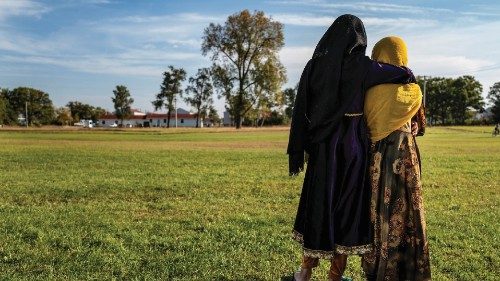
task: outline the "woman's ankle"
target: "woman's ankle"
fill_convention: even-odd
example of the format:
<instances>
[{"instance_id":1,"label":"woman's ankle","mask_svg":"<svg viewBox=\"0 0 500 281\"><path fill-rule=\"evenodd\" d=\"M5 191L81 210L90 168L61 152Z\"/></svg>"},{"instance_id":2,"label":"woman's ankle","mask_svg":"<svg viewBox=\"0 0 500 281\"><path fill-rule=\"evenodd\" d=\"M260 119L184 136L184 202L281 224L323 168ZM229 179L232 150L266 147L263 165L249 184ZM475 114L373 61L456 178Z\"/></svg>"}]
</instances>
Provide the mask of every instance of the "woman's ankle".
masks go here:
<instances>
[{"instance_id":1,"label":"woman's ankle","mask_svg":"<svg viewBox=\"0 0 500 281\"><path fill-rule=\"evenodd\" d=\"M294 279L297 281L308 281L311 279L312 273L312 268L302 268L301 266L300 270L294 273Z\"/></svg>"}]
</instances>

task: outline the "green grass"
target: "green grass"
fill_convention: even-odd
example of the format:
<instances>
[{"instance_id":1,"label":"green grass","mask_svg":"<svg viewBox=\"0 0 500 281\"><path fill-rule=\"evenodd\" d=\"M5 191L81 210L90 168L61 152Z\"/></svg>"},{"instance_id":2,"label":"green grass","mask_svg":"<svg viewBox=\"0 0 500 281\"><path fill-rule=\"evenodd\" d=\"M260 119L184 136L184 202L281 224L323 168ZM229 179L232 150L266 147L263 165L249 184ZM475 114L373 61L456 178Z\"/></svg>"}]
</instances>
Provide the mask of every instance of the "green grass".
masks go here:
<instances>
[{"instance_id":1,"label":"green grass","mask_svg":"<svg viewBox=\"0 0 500 281\"><path fill-rule=\"evenodd\" d=\"M204 129L200 130L118 131L66 131L38 130L0 131L0 280L28 280L41 279L64 280L101 279L150 280L281 280L299 266L300 248L290 237L303 177L288 178L285 150L288 130L244 130L239 132ZM491 138L491 128L481 127L428 128L427 136L418 139L423 159L424 200L430 245L433 280L500 280L499 236L500 192L500 137ZM362 280L358 257L351 257L346 275ZM313 277L317 280L325 280L327 263L323 262Z\"/></svg>"}]
</instances>

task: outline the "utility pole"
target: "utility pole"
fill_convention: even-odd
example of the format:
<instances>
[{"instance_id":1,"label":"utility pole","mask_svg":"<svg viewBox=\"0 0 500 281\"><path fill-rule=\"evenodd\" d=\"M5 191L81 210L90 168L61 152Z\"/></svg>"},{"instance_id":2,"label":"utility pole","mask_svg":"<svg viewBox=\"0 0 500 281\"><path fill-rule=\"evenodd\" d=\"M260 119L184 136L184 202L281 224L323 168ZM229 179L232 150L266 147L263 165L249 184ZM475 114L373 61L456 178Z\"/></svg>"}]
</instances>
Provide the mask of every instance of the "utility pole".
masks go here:
<instances>
[{"instance_id":1,"label":"utility pole","mask_svg":"<svg viewBox=\"0 0 500 281\"><path fill-rule=\"evenodd\" d=\"M426 109L426 88L428 80L426 79L430 78L430 76L424 75L425 76L420 76L422 77L424 81L423 98L423 104L424 112ZM432 119L429 119L429 123L428 123L429 125L432 124Z\"/></svg>"},{"instance_id":2,"label":"utility pole","mask_svg":"<svg viewBox=\"0 0 500 281\"><path fill-rule=\"evenodd\" d=\"M426 106L426 87L428 80L427 82L427 78L429 78L429 76L424 76L426 75L422 76L424 80L424 84L423 99L423 103L425 109Z\"/></svg>"},{"instance_id":3,"label":"utility pole","mask_svg":"<svg viewBox=\"0 0 500 281\"><path fill-rule=\"evenodd\" d=\"M177 123L178 125L177 120L178 122L177 115L177 107L176 103L177 101L177 97L174 97L174 101L175 113L175 128L177 128Z\"/></svg>"},{"instance_id":4,"label":"utility pole","mask_svg":"<svg viewBox=\"0 0 500 281\"><path fill-rule=\"evenodd\" d=\"M28 103L26 100L25 105L25 120L26 128L28 128Z\"/></svg>"}]
</instances>

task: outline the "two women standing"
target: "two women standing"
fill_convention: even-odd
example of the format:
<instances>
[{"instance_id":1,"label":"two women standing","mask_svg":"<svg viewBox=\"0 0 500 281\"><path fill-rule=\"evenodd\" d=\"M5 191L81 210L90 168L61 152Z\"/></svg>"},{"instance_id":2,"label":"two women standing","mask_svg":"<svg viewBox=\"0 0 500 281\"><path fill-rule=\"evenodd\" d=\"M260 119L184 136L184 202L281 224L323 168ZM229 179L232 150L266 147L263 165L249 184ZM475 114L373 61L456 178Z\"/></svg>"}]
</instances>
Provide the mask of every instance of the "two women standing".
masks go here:
<instances>
[{"instance_id":1,"label":"two women standing","mask_svg":"<svg viewBox=\"0 0 500 281\"><path fill-rule=\"evenodd\" d=\"M374 191L370 186L372 179L368 173L370 146L367 124L363 114L364 96L367 90L376 85L390 83L404 84L415 82L414 76L405 65L392 65L374 61L365 56L366 44L366 34L361 20L351 15L343 15L336 20L321 39L316 48L313 57L307 64L302 74L294 108L288 148L290 170L290 174L296 174L304 168L304 152L310 155L293 232L295 239L303 245L303 259L300 271L293 276L297 280L309 280L313 269L321 258L331 260L329 280L340 280L346 265L347 256L352 254L373 256L378 254L374 249L376 233L375 221L370 219L374 209L371 203ZM380 263L366 258L365 266L367 273L370 268L380 267Z\"/></svg>"}]
</instances>

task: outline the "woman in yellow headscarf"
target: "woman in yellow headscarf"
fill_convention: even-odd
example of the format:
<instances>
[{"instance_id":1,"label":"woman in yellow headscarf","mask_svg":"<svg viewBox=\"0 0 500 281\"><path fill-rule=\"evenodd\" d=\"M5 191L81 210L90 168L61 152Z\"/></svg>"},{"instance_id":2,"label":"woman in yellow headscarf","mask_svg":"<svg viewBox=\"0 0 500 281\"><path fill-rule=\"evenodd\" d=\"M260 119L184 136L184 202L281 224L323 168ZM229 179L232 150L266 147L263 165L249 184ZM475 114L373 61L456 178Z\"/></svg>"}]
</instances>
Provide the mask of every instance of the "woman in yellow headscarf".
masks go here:
<instances>
[{"instance_id":1,"label":"woman in yellow headscarf","mask_svg":"<svg viewBox=\"0 0 500 281\"><path fill-rule=\"evenodd\" d=\"M420 116L420 128L426 123L421 110L422 94L418 85L412 83L403 85L397 84L383 84L371 88L366 92L364 111L369 129L372 146L370 169L370 175L372 192L371 205L371 221L374 229L374 251L363 256L363 267L368 280L430 280L430 270L428 246L421 191L420 168L420 162L418 150L414 137L411 133L410 123L413 116ZM380 40L374 47L372 54L373 60L398 66L407 66L407 50L406 45L400 37L387 37Z\"/></svg>"}]
</instances>

